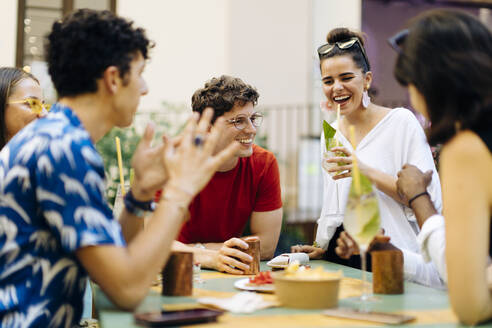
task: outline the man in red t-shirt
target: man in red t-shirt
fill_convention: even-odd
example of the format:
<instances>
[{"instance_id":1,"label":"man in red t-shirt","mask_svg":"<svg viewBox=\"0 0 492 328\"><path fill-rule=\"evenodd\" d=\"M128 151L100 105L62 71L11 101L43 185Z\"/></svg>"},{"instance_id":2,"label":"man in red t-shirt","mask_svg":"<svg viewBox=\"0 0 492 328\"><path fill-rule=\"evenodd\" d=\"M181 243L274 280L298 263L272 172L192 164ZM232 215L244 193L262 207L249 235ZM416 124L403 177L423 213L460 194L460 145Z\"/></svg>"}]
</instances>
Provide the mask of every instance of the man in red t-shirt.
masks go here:
<instances>
[{"instance_id":1,"label":"man in red t-shirt","mask_svg":"<svg viewBox=\"0 0 492 328\"><path fill-rule=\"evenodd\" d=\"M190 206L190 218L183 226L178 238L173 247L177 250L194 251L195 260L205 267L235 274L242 274L252 260L250 256L240 250L249 248L247 243L237 237L242 237L244 228L250 219L251 234L260 238L261 259L271 259L276 248L280 232L282 216L282 206L278 165L273 153L253 144L257 128L261 125L263 116L254 110L259 94L255 89L238 78L222 76L208 81L203 88L196 91L192 98L192 110L200 113L209 106L215 110L213 122L219 117L223 117L227 127L217 144L216 153L225 147L233 140L240 141L241 147L235 157L221 166L204 189L194 198Z\"/></svg>"}]
</instances>

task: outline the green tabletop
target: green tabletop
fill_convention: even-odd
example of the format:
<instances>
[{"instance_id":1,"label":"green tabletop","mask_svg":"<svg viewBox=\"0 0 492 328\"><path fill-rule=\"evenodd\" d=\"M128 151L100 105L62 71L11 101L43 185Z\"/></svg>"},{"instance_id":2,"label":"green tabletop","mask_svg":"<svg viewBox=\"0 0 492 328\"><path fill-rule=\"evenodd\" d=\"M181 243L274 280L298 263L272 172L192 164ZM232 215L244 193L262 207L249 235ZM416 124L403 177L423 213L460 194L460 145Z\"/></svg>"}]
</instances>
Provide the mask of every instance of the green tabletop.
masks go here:
<instances>
[{"instance_id":1,"label":"green tabletop","mask_svg":"<svg viewBox=\"0 0 492 328\"><path fill-rule=\"evenodd\" d=\"M414 327L461 327L449 307L447 292L430 288L405 281L405 292L401 295L377 295L378 300L370 305L372 311L395 312L414 315L417 319L409 324ZM273 327L334 327L342 325L349 327L375 327L383 325L368 322L328 317L321 314L323 310L306 310L278 307L257 311L252 314L227 314L226 319L221 319L216 323L208 323L207 326L228 326L232 324L236 327L260 327L264 326ZM133 314L129 312L119 311L115 307L98 288L94 285L95 299L95 304L101 327L139 327L134 323ZM202 270L203 276L208 276L203 283L194 286L195 288L217 292L229 293L238 292L233 285L236 280L243 277L229 275L215 274L207 270ZM144 312L160 310L167 305L172 306L178 304L196 304L196 300L192 297L165 297L151 290L136 312ZM362 271L324 261L311 261L310 263L313 268L321 266L328 270L342 270L345 277L360 279ZM351 300L341 298L338 306L349 307L357 306ZM262 261L261 266L262 272L270 269ZM367 279L371 279L370 273Z\"/></svg>"}]
</instances>

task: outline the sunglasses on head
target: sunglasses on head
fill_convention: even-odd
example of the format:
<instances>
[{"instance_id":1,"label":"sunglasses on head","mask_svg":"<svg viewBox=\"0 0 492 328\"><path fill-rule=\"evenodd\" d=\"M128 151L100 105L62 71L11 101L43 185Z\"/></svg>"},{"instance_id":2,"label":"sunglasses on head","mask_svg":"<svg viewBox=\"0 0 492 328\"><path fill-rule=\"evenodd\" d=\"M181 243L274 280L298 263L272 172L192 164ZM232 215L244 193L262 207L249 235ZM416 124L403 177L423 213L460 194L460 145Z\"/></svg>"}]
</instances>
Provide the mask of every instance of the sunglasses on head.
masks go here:
<instances>
[{"instance_id":1,"label":"sunglasses on head","mask_svg":"<svg viewBox=\"0 0 492 328\"><path fill-rule=\"evenodd\" d=\"M43 110L46 110L46 112L49 112L51 105L47 104L44 104L41 100L34 98L26 98L26 99L15 101L10 102L7 104L25 104L30 107L31 112L32 112L39 115L39 114L43 113Z\"/></svg>"},{"instance_id":2,"label":"sunglasses on head","mask_svg":"<svg viewBox=\"0 0 492 328\"><path fill-rule=\"evenodd\" d=\"M349 49L355 45L357 43L365 61L367 69L369 69L369 62L363 46L362 45L358 37L353 37L351 38L343 41L339 41L332 44L331 43L327 43L321 46L317 49L318 55L320 60L330 54L336 46L340 49L343 50Z\"/></svg>"},{"instance_id":3,"label":"sunglasses on head","mask_svg":"<svg viewBox=\"0 0 492 328\"><path fill-rule=\"evenodd\" d=\"M401 31L400 31L393 36L388 39L388 42L393 49L399 54L403 54L402 46L407 37L409 33L409 29L405 29Z\"/></svg>"}]
</instances>

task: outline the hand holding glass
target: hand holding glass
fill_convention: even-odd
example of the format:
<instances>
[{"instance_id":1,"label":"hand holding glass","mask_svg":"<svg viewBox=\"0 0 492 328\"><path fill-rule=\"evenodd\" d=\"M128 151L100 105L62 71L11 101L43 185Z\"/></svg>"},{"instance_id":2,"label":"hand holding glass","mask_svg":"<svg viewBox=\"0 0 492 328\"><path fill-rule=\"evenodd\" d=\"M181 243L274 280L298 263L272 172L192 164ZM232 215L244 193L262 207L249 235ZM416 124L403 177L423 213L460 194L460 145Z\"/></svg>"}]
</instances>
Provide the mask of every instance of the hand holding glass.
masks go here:
<instances>
[{"instance_id":1,"label":"hand holding glass","mask_svg":"<svg viewBox=\"0 0 492 328\"><path fill-rule=\"evenodd\" d=\"M347 156L344 152L340 151L336 151L328 150L325 149L323 153L322 164L323 169L332 177L333 177L342 173L346 173L346 169L345 171L329 171L329 170L337 167L343 164L334 162L329 162L326 160L336 157L347 157ZM336 139L334 145L330 148L332 149L336 147L343 147L343 145L337 140Z\"/></svg>"}]
</instances>

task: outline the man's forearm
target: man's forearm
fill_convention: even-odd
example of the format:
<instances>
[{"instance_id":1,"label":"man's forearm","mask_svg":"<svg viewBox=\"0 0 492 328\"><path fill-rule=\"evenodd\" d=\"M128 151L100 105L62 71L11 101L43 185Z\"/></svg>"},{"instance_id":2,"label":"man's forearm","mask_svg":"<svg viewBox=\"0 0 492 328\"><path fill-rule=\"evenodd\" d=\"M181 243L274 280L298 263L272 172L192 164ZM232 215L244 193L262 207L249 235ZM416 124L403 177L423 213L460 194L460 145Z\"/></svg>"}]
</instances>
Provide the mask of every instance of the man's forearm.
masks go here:
<instances>
[{"instance_id":1,"label":"man's forearm","mask_svg":"<svg viewBox=\"0 0 492 328\"><path fill-rule=\"evenodd\" d=\"M194 246L197 244L185 244L178 241L174 241L172 247L172 251L181 251L192 252L194 257L194 263L200 263L201 266L205 268L216 269L217 265L215 260L217 251L221 247L217 247L217 245L223 245L220 243L210 243L204 244L205 249ZM211 248L216 247L218 248Z\"/></svg>"},{"instance_id":2,"label":"man's forearm","mask_svg":"<svg viewBox=\"0 0 492 328\"><path fill-rule=\"evenodd\" d=\"M414 212L417 219L417 223L421 229L424 223L428 218L437 213L437 212L431 200L429 195L423 195L412 201L411 207Z\"/></svg>"},{"instance_id":3,"label":"man's forearm","mask_svg":"<svg viewBox=\"0 0 492 328\"><path fill-rule=\"evenodd\" d=\"M122 233L124 237L127 244L129 244L139 232L143 230L144 226L144 219L131 214L124 208L120 215L119 220L120 226L121 224Z\"/></svg>"},{"instance_id":4,"label":"man's forearm","mask_svg":"<svg viewBox=\"0 0 492 328\"><path fill-rule=\"evenodd\" d=\"M118 247L111 245L100 245L92 247L84 247L77 250L76 255L93 280L99 284L112 301L120 307L126 309L134 309L147 293L153 279L161 271L170 252L172 242L180 230L183 220L183 210L172 202L161 202L149 223L149 228L137 234L128 244L128 248ZM128 215L129 222L132 217Z\"/></svg>"}]
</instances>

